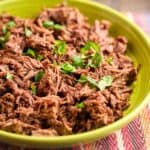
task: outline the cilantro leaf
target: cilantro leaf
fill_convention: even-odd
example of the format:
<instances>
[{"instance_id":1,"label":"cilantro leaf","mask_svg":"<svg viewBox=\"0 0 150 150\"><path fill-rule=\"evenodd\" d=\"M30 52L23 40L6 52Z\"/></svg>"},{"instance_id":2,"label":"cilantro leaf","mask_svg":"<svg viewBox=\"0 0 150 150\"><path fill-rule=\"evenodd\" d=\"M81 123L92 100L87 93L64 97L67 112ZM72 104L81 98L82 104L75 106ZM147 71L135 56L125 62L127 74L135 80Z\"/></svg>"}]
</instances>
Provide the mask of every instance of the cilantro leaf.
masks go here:
<instances>
[{"instance_id":1,"label":"cilantro leaf","mask_svg":"<svg viewBox=\"0 0 150 150\"><path fill-rule=\"evenodd\" d=\"M8 73L6 75L6 79L11 79L12 81L13 77L12 74Z\"/></svg>"},{"instance_id":2,"label":"cilantro leaf","mask_svg":"<svg viewBox=\"0 0 150 150\"><path fill-rule=\"evenodd\" d=\"M32 83L30 87L32 93L36 95L37 92L37 88L35 84L36 83Z\"/></svg>"},{"instance_id":3,"label":"cilantro leaf","mask_svg":"<svg viewBox=\"0 0 150 150\"><path fill-rule=\"evenodd\" d=\"M81 75L78 81L78 82L82 83L86 83L87 82L91 84L92 85L97 87L97 83L96 80L90 77L85 75Z\"/></svg>"},{"instance_id":4,"label":"cilantro leaf","mask_svg":"<svg viewBox=\"0 0 150 150\"><path fill-rule=\"evenodd\" d=\"M98 66L100 65L102 60L102 56L97 52L92 56L92 58L88 60L88 62L87 66L94 68L100 67Z\"/></svg>"},{"instance_id":5,"label":"cilantro leaf","mask_svg":"<svg viewBox=\"0 0 150 150\"><path fill-rule=\"evenodd\" d=\"M7 28L11 28L16 26L16 23L13 21L9 21L7 24Z\"/></svg>"},{"instance_id":6,"label":"cilantro leaf","mask_svg":"<svg viewBox=\"0 0 150 150\"><path fill-rule=\"evenodd\" d=\"M47 20L43 22L43 26L46 28L52 28L54 26L54 22L53 21L49 21Z\"/></svg>"},{"instance_id":7,"label":"cilantro leaf","mask_svg":"<svg viewBox=\"0 0 150 150\"><path fill-rule=\"evenodd\" d=\"M113 58L112 57L108 57L107 56L106 61L109 65L112 65L113 62Z\"/></svg>"},{"instance_id":8,"label":"cilantro leaf","mask_svg":"<svg viewBox=\"0 0 150 150\"><path fill-rule=\"evenodd\" d=\"M87 82L93 86L94 86L101 90L101 91L108 87L112 85L113 78L111 78L113 77L109 75L107 76L101 77L103 78L99 81L98 82L94 79L88 76L82 75L81 75L80 79L77 81L81 83L86 83Z\"/></svg>"},{"instance_id":9,"label":"cilantro leaf","mask_svg":"<svg viewBox=\"0 0 150 150\"><path fill-rule=\"evenodd\" d=\"M83 102L79 102L81 103L76 103L75 107L76 105L76 107L81 109L85 107Z\"/></svg>"},{"instance_id":10,"label":"cilantro leaf","mask_svg":"<svg viewBox=\"0 0 150 150\"><path fill-rule=\"evenodd\" d=\"M98 52L100 50L100 46L96 43L91 41L89 41L80 49L82 50L80 50L82 54L85 54L88 50L92 49L96 52Z\"/></svg>"},{"instance_id":11,"label":"cilantro leaf","mask_svg":"<svg viewBox=\"0 0 150 150\"><path fill-rule=\"evenodd\" d=\"M3 47L5 43L9 40L10 34L10 32L6 32L6 34L4 36L0 37L0 47Z\"/></svg>"},{"instance_id":12,"label":"cilantro leaf","mask_svg":"<svg viewBox=\"0 0 150 150\"><path fill-rule=\"evenodd\" d=\"M34 58L36 58L36 54L34 50L30 48L29 47L25 53L24 51L24 54L30 56Z\"/></svg>"},{"instance_id":13,"label":"cilantro leaf","mask_svg":"<svg viewBox=\"0 0 150 150\"><path fill-rule=\"evenodd\" d=\"M96 80L88 76L87 77L87 81L92 85L96 87L98 86Z\"/></svg>"},{"instance_id":14,"label":"cilantro leaf","mask_svg":"<svg viewBox=\"0 0 150 150\"><path fill-rule=\"evenodd\" d=\"M33 49L29 48L24 52L24 55L26 55L36 59L40 61L43 59L43 56L39 54L36 54L36 53Z\"/></svg>"},{"instance_id":15,"label":"cilantro leaf","mask_svg":"<svg viewBox=\"0 0 150 150\"><path fill-rule=\"evenodd\" d=\"M64 26L59 24L55 24L54 27L54 29L59 30L63 30L64 28Z\"/></svg>"},{"instance_id":16,"label":"cilantro leaf","mask_svg":"<svg viewBox=\"0 0 150 150\"><path fill-rule=\"evenodd\" d=\"M86 83L87 81L87 76L85 75L81 75L78 81L78 82L82 83Z\"/></svg>"},{"instance_id":17,"label":"cilantro leaf","mask_svg":"<svg viewBox=\"0 0 150 150\"><path fill-rule=\"evenodd\" d=\"M76 68L75 70L75 67L67 62L68 63L61 64L61 70L62 72L67 74L75 72Z\"/></svg>"},{"instance_id":18,"label":"cilantro leaf","mask_svg":"<svg viewBox=\"0 0 150 150\"><path fill-rule=\"evenodd\" d=\"M105 88L111 86L112 84L113 79L112 76L108 75L108 76L101 77L103 78L98 82L98 87L100 90L104 90Z\"/></svg>"},{"instance_id":19,"label":"cilantro leaf","mask_svg":"<svg viewBox=\"0 0 150 150\"><path fill-rule=\"evenodd\" d=\"M102 60L102 57L101 56L97 51L92 58L93 63L94 67L94 68L99 67L100 64Z\"/></svg>"},{"instance_id":20,"label":"cilantro leaf","mask_svg":"<svg viewBox=\"0 0 150 150\"><path fill-rule=\"evenodd\" d=\"M39 54L38 54L36 58L36 59L40 61L43 60L43 56Z\"/></svg>"},{"instance_id":21,"label":"cilantro leaf","mask_svg":"<svg viewBox=\"0 0 150 150\"><path fill-rule=\"evenodd\" d=\"M57 40L55 42L55 47L54 52L60 55L62 55L66 53L66 42L65 41Z\"/></svg>"},{"instance_id":22,"label":"cilantro leaf","mask_svg":"<svg viewBox=\"0 0 150 150\"><path fill-rule=\"evenodd\" d=\"M59 24L56 24L52 21L46 20L43 22L43 26L48 29L52 29L61 30L65 27L64 26Z\"/></svg>"},{"instance_id":23,"label":"cilantro leaf","mask_svg":"<svg viewBox=\"0 0 150 150\"><path fill-rule=\"evenodd\" d=\"M32 32L29 28L25 27L24 32L25 32L25 36L28 37L32 35Z\"/></svg>"},{"instance_id":24,"label":"cilantro leaf","mask_svg":"<svg viewBox=\"0 0 150 150\"><path fill-rule=\"evenodd\" d=\"M43 76L44 75L44 71L42 70L40 71L35 75L34 80L35 82L39 82Z\"/></svg>"},{"instance_id":25,"label":"cilantro leaf","mask_svg":"<svg viewBox=\"0 0 150 150\"><path fill-rule=\"evenodd\" d=\"M83 67L84 65L84 60L82 56L78 55L74 56L72 58L72 64L77 67Z\"/></svg>"},{"instance_id":26,"label":"cilantro leaf","mask_svg":"<svg viewBox=\"0 0 150 150\"><path fill-rule=\"evenodd\" d=\"M8 31L7 26L5 24L2 28L3 35L4 33L5 35Z\"/></svg>"}]
</instances>

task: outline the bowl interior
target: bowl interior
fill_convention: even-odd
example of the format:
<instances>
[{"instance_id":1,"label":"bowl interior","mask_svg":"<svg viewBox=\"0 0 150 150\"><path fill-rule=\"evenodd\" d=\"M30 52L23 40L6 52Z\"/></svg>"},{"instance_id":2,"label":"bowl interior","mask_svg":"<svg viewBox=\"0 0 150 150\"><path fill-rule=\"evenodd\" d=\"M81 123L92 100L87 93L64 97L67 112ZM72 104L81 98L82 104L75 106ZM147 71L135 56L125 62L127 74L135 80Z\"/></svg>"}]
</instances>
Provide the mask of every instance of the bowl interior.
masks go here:
<instances>
[{"instance_id":1,"label":"bowl interior","mask_svg":"<svg viewBox=\"0 0 150 150\"><path fill-rule=\"evenodd\" d=\"M149 65L150 67L150 45L148 40L143 33L134 26L131 22L124 19L121 15L107 7L89 1L83 0L68 0L68 5L79 8L82 13L90 19L88 20L92 23L96 19L100 19L98 20L105 19L109 20L112 24L110 31L112 36L121 35L126 36L129 42L128 46L128 50L127 54L132 57L134 61L136 66L141 65L140 72L139 70L137 81L133 84L134 90L130 98L130 106L124 113L124 117L118 121L112 124L102 128L95 130L95 132L91 131L84 134L88 141L89 140L99 137L102 137L110 133L116 129L121 127L131 120L141 108L141 103L143 106L143 101L149 92L150 86L150 80L149 76L150 72ZM21 17L26 18L30 17L31 18L36 16L42 9L46 7L51 7L63 1L59 0L51 1L53 0L36 0L36 2L33 0L7 0L0 3L0 12L8 12L9 14ZM44 143L47 145L52 145L61 144L61 143L65 145L74 143L78 143L86 140L82 137L83 133L78 135L74 135L70 136L71 141L64 141L62 140L64 136L58 138L54 138L54 142L50 140ZM0 131L0 139L7 136L8 141L12 142L12 138L16 138L18 141L17 135L8 133L7 135L5 131ZM29 141L25 142L26 144L34 142L34 137ZM44 144L41 143L42 139L39 142L42 148ZM24 140L28 140L28 136ZM42 140L44 142L46 138Z\"/></svg>"}]
</instances>

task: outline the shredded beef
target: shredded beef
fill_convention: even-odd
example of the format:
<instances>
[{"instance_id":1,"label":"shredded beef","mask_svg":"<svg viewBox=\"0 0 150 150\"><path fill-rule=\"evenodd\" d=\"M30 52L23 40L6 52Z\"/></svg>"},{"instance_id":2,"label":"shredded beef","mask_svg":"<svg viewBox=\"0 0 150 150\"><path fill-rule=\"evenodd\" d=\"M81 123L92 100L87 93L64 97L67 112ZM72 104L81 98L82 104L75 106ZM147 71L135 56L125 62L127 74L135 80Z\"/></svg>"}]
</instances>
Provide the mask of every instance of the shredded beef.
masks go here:
<instances>
[{"instance_id":1,"label":"shredded beef","mask_svg":"<svg viewBox=\"0 0 150 150\"><path fill-rule=\"evenodd\" d=\"M0 15L0 37L4 36L5 32L9 32L9 36L5 43L0 44L0 129L21 134L32 135L56 136L61 135L65 135L88 131L112 123L123 116L123 112L129 105L129 98L132 91L131 84L136 80L137 70L134 66L133 62L125 53L127 49L127 40L124 36L112 37L109 33L109 29L111 25L109 21L105 20L100 21L96 20L93 25L90 25L87 18L80 13L78 9L69 7L64 5L61 5L54 8L48 8L43 11L34 19L23 19L7 15ZM68 74L62 71L60 65L67 62L72 64L72 57L80 54L80 50L89 40L100 45L100 49L98 52L102 57L102 61L99 67L77 67L75 72ZM101 90L87 82L83 83L78 82L82 75L88 76L98 82L101 78L110 75L113 79L112 84L104 89ZM56 42L57 40L66 42L66 51L63 55L59 55L54 51ZM49 20L58 25L58 24L63 26L62 30L57 30L54 28L46 28L42 25L45 20ZM16 25L10 28L7 24L12 20ZM30 35L25 35L25 28L29 29ZM29 49L34 50L34 54L27 54ZM8 31L3 31L4 26L8 26ZM94 51L90 50L87 55L92 55ZM85 58L85 64L88 64L88 58ZM108 58L114 60L108 62Z\"/></svg>"}]
</instances>

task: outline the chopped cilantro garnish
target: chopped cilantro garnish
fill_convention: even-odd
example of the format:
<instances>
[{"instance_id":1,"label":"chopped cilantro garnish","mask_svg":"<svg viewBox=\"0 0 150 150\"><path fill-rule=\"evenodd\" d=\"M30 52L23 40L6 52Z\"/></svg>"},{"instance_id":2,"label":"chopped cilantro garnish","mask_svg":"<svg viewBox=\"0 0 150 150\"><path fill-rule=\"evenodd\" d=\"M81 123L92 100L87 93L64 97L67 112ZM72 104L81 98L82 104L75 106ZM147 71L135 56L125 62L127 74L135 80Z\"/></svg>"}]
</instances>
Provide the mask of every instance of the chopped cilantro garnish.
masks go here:
<instances>
[{"instance_id":1,"label":"chopped cilantro garnish","mask_svg":"<svg viewBox=\"0 0 150 150\"><path fill-rule=\"evenodd\" d=\"M55 42L54 51L56 54L61 55L65 54L66 52L66 42L65 41L57 40Z\"/></svg>"},{"instance_id":2,"label":"chopped cilantro garnish","mask_svg":"<svg viewBox=\"0 0 150 150\"><path fill-rule=\"evenodd\" d=\"M55 30L63 30L64 28L64 26L59 24L55 24L54 27Z\"/></svg>"},{"instance_id":3,"label":"chopped cilantro garnish","mask_svg":"<svg viewBox=\"0 0 150 150\"><path fill-rule=\"evenodd\" d=\"M82 83L86 83L87 81L87 76L85 75L81 75L78 81L78 82Z\"/></svg>"},{"instance_id":4,"label":"chopped cilantro garnish","mask_svg":"<svg viewBox=\"0 0 150 150\"><path fill-rule=\"evenodd\" d=\"M98 83L98 88L101 90L103 90L107 87L111 86L112 84L113 79L112 76L108 75L109 76L103 76L102 78Z\"/></svg>"},{"instance_id":5,"label":"chopped cilantro garnish","mask_svg":"<svg viewBox=\"0 0 150 150\"><path fill-rule=\"evenodd\" d=\"M90 50L94 51L92 52L94 53L90 55L88 59L88 63L87 66L94 68L100 67L99 66L100 64L102 59L102 55L101 57L99 50L100 52L100 47L97 43L90 41L88 42L82 47L80 51L82 54L82 55L86 55L86 53Z\"/></svg>"},{"instance_id":6,"label":"chopped cilantro garnish","mask_svg":"<svg viewBox=\"0 0 150 150\"><path fill-rule=\"evenodd\" d=\"M43 22L43 25L44 27L49 29L50 27L50 29L61 30L65 27L64 26L59 24L56 24L52 21L47 20Z\"/></svg>"},{"instance_id":7,"label":"chopped cilantro garnish","mask_svg":"<svg viewBox=\"0 0 150 150\"><path fill-rule=\"evenodd\" d=\"M89 41L80 49L82 50L80 50L82 54L84 54L91 49L95 51L96 52L98 52L100 50L100 46L98 44L91 41Z\"/></svg>"},{"instance_id":8,"label":"chopped cilantro garnish","mask_svg":"<svg viewBox=\"0 0 150 150\"><path fill-rule=\"evenodd\" d=\"M44 27L47 28L53 28L54 24L54 22L52 21L44 21L43 24Z\"/></svg>"},{"instance_id":9,"label":"chopped cilantro garnish","mask_svg":"<svg viewBox=\"0 0 150 150\"><path fill-rule=\"evenodd\" d=\"M34 80L35 82L39 82L43 76L44 75L44 71L40 70L42 71L40 71L35 75Z\"/></svg>"},{"instance_id":10,"label":"chopped cilantro garnish","mask_svg":"<svg viewBox=\"0 0 150 150\"><path fill-rule=\"evenodd\" d=\"M75 55L77 56L73 56L72 59L72 64L76 67L83 67L84 65L84 58L80 55Z\"/></svg>"},{"instance_id":11,"label":"chopped cilantro garnish","mask_svg":"<svg viewBox=\"0 0 150 150\"><path fill-rule=\"evenodd\" d=\"M39 54L36 54L36 53L33 49L29 48L25 51L27 52L24 52L24 54L36 59L40 61L43 59L43 56Z\"/></svg>"},{"instance_id":12,"label":"chopped cilantro garnish","mask_svg":"<svg viewBox=\"0 0 150 150\"><path fill-rule=\"evenodd\" d=\"M32 83L30 87L32 93L36 95L37 92L37 88L35 84L36 83Z\"/></svg>"},{"instance_id":13,"label":"chopped cilantro garnish","mask_svg":"<svg viewBox=\"0 0 150 150\"><path fill-rule=\"evenodd\" d=\"M36 59L40 61L43 60L43 56L39 54L40 55L37 55Z\"/></svg>"},{"instance_id":14,"label":"chopped cilantro garnish","mask_svg":"<svg viewBox=\"0 0 150 150\"><path fill-rule=\"evenodd\" d=\"M4 45L8 40L10 35L9 28L11 28L15 26L17 24L13 21L10 21L2 27L2 31L4 35L1 37L0 38L0 46L3 47Z\"/></svg>"},{"instance_id":15,"label":"chopped cilantro garnish","mask_svg":"<svg viewBox=\"0 0 150 150\"><path fill-rule=\"evenodd\" d=\"M99 66L101 63L102 59L101 55L97 52L91 57L92 58L88 60L88 65L87 66L94 68L100 67Z\"/></svg>"},{"instance_id":16,"label":"chopped cilantro garnish","mask_svg":"<svg viewBox=\"0 0 150 150\"><path fill-rule=\"evenodd\" d=\"M107 56L106 61L109 65L112 65L113 62L113 58L112 57L108 57Z\"/></svg>"},{"instance_id":17,"label":"chopped cilantro garnish","mask_svg":"<svg viewBox=\"0 0 150 150\"><path fill-rule=\"evenodd\" d=\"M25 36L28 37L32 35L32 32L29 28L25 27L24 32L25 32Z\"/></svg>"},{"instance_id":18,"label":"chopped cilantro garnish","mask_svg":"<svg viewBox=\"0 0 150 150\"><path fill-rule=\"evenodd\" d=\"M105 89L107 87L111 86L112 84L113 79L112 76L108 76L110 75L102 77L103 78L99 81L98 82L94 79L88 76L82 75L78 81L78 82L82 83L86 83L87 82L93 86L94 86L101 90L101 91Z\"/></svg>"},{"instance_id":19,"label":"chopped cilantro garnish","mask_svg":"<svg viewBox=\"0 0 150 150\"><path fill-rule=\"evenodd\" d=\"M62 72L67 74L75 72L76 68L75 70L75 67L67 62L68 63L61 64L61 70Z\"/></svg>"},{"instance_id":20,"label":"chopped cilantro garnish","mask_svg":"<svg viewBox=\"0 0 150 150\"><path fill-rule=\"evenodd\" d=\"M10 32L6 32L6 34L4 36L0 37L0 47L3 47L6 42L8 41L10 34Z\"/></svg>"},{"instance_id":21,"label":"chopped cilantro garnish","mask_svg":"<svg viewBox=\"0 0 150 150\"><path fill-rule=\"evenodd\" d=\"M13 21L9 21L6 26L8 27L6 28L11 28L16 26L16 23Z\"/></svg>"},{"instance_id":22,"label":"chopped cilantro garnish","mask_svg":"<svg viewBox=\"0 0 150 150\"><path fill-rule=\"evenodd\" d=\"M6 25L5 24L2 28L3 35L4 34L6 34L8 30Z\"/></svg>"},{"instance_id":23,"label":"chopped cilantro garnish","mask_svg":"<svg viewBox=\"0 0 150 150\"><path fill-rule=\"evenodd\" d=\"M13 77L12 74L8 73L6 75L6 79L11 79L12 81Z\"/></svg>"},{"instance_id":24,"label":"chopped cilantro garnish","mask_svg":"<svg viewBox=\"0 0 150 150\"><path fill-rule=\"evenodd\" d=\"M75 107L76 105L76 107L81 109L85 107L83 102L79 102L81 103L76 103Z\"/></svg>"},{"instance_id":25,"label":"chopped cilantro garnish","mask_svg":"<svg viewBox=\"0 0 150 150\"><path fill-rule=\"evenodd\" d=\"M36 54L34 50L30 48L29 47L25 53L24 51L24 54L30 56L34 58L36 58Z\"/></svg>"}]
</instances>

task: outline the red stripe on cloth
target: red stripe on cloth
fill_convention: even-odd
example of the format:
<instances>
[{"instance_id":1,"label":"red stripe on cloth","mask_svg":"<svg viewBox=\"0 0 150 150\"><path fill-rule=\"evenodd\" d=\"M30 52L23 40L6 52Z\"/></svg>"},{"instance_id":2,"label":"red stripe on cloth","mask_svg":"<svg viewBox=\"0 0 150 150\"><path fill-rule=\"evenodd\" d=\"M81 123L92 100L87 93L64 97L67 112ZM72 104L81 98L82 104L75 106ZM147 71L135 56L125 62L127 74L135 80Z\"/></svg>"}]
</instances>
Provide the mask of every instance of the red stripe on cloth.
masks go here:
<instances>
[{"instance_id":1,"label":"red stripe on cloth","mask_svg":"<svg viewBox=\"0 0 150 150\"><path fill-rule=\"evenodd\" d=\"M139 118L137 118L134 120L130 123L129 122L128 128L130 132L130 136L132 140L133 147L135 147L132 149L139 150L146 150L145 142L144 137L144 136L141 125Z\"/></svg>"},{"instance_id":2,"label":"red stripe on cloth","mask_svg":"<svg viewBox=\"0 0 150 150\"><path fill-rule=\"evenodd\" d=\"M121 130L122 135L123 139L124 145L125 150L133 150L132 139L131 141L130 133L127 126L122 129Z\"/></svg>"},{"instance_id":3,"label":"red stripe on cloth","mask_svg":"<svg viewBox=\"0 0 150 150\"><path fill-rule=\"evenodd\" d=\"M109 150L109 144L108 137L104 138L96 142L95 149L93 150Z\"/></svg>"},{"instance_id":4,"label":"red stripe on cloth","mask_svg":"<svg viewBox=\"0 0 150 150\"><path fill-rule=\"evenodd\" d=\"M117 139L116 134L112 134L108 137L109 145L109 150L118 150L117 141Z\"/></svg>"},{"instance_id":5,"label":"red stripe on cloth","mask_svg":"<svg viewBox=\"0 0 150 150\"><path fill-rule=\"evenodd\" d=\"M93 145L93 143L89 144L86 144L83 146L84 150L90 150L91 149L91 145ZM80 150L81 150L81 149L80 148Z\"/></svg>"},{"instance_id":6,"label":"red stripe on cloth","mask_svg":"<svg viewBox=\"0 0 150 150\"><path fill-rule=\"evenodd\" d=\"M81 146L75 146L71 149L74 150L81 150L80 147Z\"/></svg>"}]
</instances>

